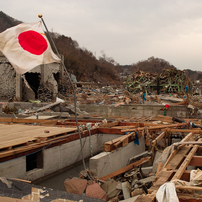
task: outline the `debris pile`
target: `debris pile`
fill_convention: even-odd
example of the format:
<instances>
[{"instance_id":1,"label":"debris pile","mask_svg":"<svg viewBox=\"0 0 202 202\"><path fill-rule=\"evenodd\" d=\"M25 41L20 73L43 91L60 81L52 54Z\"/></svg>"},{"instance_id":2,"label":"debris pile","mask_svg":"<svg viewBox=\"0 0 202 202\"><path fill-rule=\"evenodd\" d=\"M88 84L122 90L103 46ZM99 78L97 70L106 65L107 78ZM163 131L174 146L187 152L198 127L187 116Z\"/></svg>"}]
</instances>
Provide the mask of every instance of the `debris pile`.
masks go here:
<instances>
[{"instance_id":1,"label":"debris pile","mask_svg":"<svg viewBox=\"0 0 202 202\"><path fill-rule=\"evenodd\" d=\"M45 85L43 84L40 85L38 91L38 99L42 102L51 102L53 97L53 92L52 88L53 90L53 85L47 82L46 83Z\"/></svg>"},{"instance_id":2,"label":"debris pile","mask_svg":"<svg viewBox=\"0 0 202 202\"><path fill-rule=\"evenodd\" d=\"M139 168L134 168L127 171L128 172L121 173L113 178L105 180L99 179L97 178L95 173L87 169L80 172L80 177L78 178L66 179L64 183L65 188L67 192L77 194L84 194L89 197L101 199L105 201L117 202L126 199L144 194L148 194L148 189L152 186L152 182L155 177L153 173L147 173L146 175L142 172L141 167L137 167Z\"/></svg>"},{"instance_id":3,"label":"debris pile","mask_svg":"<svg viewBox=\"0 0 202 202\"><path fill-rule=\"evenodd\" d=\"M186 85L191 93L193 85L186 75L184 71L179 70L175 69L164 69L162 73L159 75L154 73L150 73L141 71L138 71L133 74L131 78L128 78L126 82L125 83L126 88L132 93L136 93L140 92L149 93L156 91L157 94L162 93L174 93L185 94L186 89Z\"/></svg>"},{"instance_id":4,"label":"debris pile","mask_svg":"<svg viewBox=\"0 0 202 202\"><path fill-rule=\"evenodd\" d=\"M136 145L139 138L144 138L147 151L130 158L126 166L109 174L98 178L95 173L88 169L81 171L80 178L67 179L64 183L67 192L81 194L95 198L103 199L105 201L116 202L129 199L134 201L140 197L148 197L156 185L155 180L160 180L157 176L166 165L169 174L171 169L166 163L170 158L169 155L173 157L173 152L178 150L187 144L190 137L194 137L196 141L200 138L201 124L200 120L183 119L176 117L167 117L159 115L157 118L153 118L147 119L143 118L139 119L130 119L103 124L100 128L108 127L112 130L119 130L127 134L104 143L104 151L114 153L121 147L127 147L128 144L134 142ZM176 139L183 140L176 144ZM175 160L175 164L177 165L180 163ZM175 173L177 170L173 170Z\"/></svg>"}]
</instances>

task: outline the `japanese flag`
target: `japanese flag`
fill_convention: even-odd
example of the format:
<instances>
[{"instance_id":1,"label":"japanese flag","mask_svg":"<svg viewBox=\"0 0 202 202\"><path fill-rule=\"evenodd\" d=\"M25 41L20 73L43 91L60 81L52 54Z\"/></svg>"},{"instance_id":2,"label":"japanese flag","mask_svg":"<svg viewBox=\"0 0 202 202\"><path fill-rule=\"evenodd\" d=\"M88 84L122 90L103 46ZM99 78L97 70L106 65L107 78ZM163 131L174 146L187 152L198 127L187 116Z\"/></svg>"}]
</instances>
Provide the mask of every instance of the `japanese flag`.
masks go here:
<instances>
[{"instance_id":1,"label":"japanese flag","mask_svg":"<svg viewBox=\"0 0 202 202\"><path fill-rule=\"evenodd\" d=\"M22 74L41 64L46 64L55 62L59 63L60 59L54 54L48 41L42 29L41 21L34 23L23 23L8 29L1 33L0 34L0 50L4 54L15 69L17 73Z\"/></svg>"}]
</instances>

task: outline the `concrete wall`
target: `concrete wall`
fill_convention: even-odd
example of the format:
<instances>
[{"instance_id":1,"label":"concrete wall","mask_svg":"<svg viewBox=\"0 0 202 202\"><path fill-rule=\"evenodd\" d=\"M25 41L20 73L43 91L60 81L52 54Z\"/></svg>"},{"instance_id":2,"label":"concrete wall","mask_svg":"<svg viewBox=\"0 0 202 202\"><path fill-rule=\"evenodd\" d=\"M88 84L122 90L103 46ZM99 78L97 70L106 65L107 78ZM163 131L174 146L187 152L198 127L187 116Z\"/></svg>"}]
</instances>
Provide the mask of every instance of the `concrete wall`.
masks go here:
<instances>
[{"instance_id":1,"label":"concrete wall","mask_svg":"<svg viewBox=\"0 0 202 202\"><path fill-rule=\"evenodd\" d=\"M21 82L16 82L16 72L10 63L4 55L0 51L0 99L3 100L7 100L15 95L19 98L20 95L22 99L22 95L18 93L22 91L22 87L20 83ZM55 73L59 72L64 71L60 64L56 63L52 63L50 64L40 65L36 67L29 71L27 72L30 73L40 73L42 77L42 78L41 82L44 83L48 82L52 85L53 95L55 98L58 92L58 85L53 75ZM32 99L33 97L32 96L28 99ZM16 95L16 88L18 90ZM29 95L30 94L26 95L29 96ZM24 93L23 91L22 94Z\"/></svg>"},{"instance_id":2,"label":"concrete wall","mask_svg":"<svg viewBox=\"0 0 202 202\"><path fill-rule=\"evenodd\" d=\"M164 108L164 105L144 105L138 104L136 105L125 105L116 107L112 105L77 105L78 108L82 111L84 111L93 115L104 115L110 117L110 116L127 117L133 117L137 118L144 117L157 117L157 115L164 115L164 111L160 110ZM201 119L202 118L200 113L197 113L197 112L192 115L190 115L190 110L185 106L178 106L170 105L169 109L167 111L167 116L185 118L197 118ZM24 102L8 102L7 104L8 106L13 108L15 106L19 109L32 109L35 107L39 108L47 104L48 103L40 103L40 104Z\"/></svg>"},{"instance_id":3,"label":"concrete wall","mask_svg":"<svg viewBox=\"0 0 202 202\"><path fill-rule=\"evenodd\" d=\"M32 181L46 176L50 174L58 171L81 160L82 160L80 145L80 139L72 142L51 148L43 150L43 168L36 168L27 172L26 171L26 157L22 157L17 159L6 162L0 164L0 176L5 177L10 177L23 179ZM120 135L113 134L115 135L98 134L91 136L91 139L93 155L103 151L103 144L107 141L114 139L120 136ZM82 139L84 146L84 158L91 157L90 140L90 136Z\"/></svg>"},{"instance_id":4,"label":"concrete wall","mask_svg":"<svg viewBox=\"0 0 202 202\"><path fill-rule=\"evenodd\" d=\"M15 73L14 69L8 61L3 55L0 51L0 99L3 100L7 100L15 95L16 89L16 81L15 76L16 78L16 71Z\"/></svg>"},{"instance_id":5,"label":"concrete wall","mask_svg":"<svg viewBox=\"0 0 202 202\"><path fill-rule=\"evenodd\" d=\"M23 157L16 159L8 161L9 162L0 163L0 176L3 177L18 178L23 179L25 177L26 169L26 157Z\"/></svg>"},{"instance_id":6,"label":"concrete wall","mask_svg":"<svg viewBox=\"0 0 202 202\"><path fill-rule=\"evenodd\" d=\"M99 178L107 175L126 166L130 158L135 156L145 151L145 143L144 138L140 138L139 141L139 145L137 145L133 142L131 142L127 145L116 150L112 152L103 152L91 158L90 159L89 166L90 170L96 173Z\"/></svg>"},{"instance_id":7,"label":"concrete wall","mask_svg":"<svg viewBox=\"0 0 202 202\"><path fill-rule=\"evenodd\" d=\"M78 105L79 108L83 111L85 111L91 114L100 115L112 116L127 117L133 117L137 118L144 117L157 117L157 115L164 115L164 111L160 110L166 106L162 105L144 105L138 104L136 105L124 105L116 107L111 105ZM189 117L189 111L186 106L175 106L170 105L169 109L167 111L167 116L185 118Z\"/></svg>"}]
</instances>

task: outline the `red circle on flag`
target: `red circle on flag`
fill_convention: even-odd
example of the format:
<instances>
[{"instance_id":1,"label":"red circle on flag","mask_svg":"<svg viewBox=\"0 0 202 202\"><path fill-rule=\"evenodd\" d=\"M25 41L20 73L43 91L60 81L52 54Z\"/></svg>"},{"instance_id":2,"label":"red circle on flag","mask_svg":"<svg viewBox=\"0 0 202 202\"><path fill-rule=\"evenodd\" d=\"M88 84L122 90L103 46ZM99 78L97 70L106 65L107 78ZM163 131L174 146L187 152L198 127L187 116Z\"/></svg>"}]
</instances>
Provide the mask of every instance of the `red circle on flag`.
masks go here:
<instances>
[{"instance_id":1,"label":"red circle on flag","mask_svg":"<svg viewBox=\"0 0 202 202\"><path fill-rule=\"evenodd\" d=\"M46 40L42 35L35 31L29 30L31 31L26 31L21 33L18 37L18 39L19 43L23 49L31 53L36 55L40 55L47 49L48 45Z\"/></svg>"}]
</instances>

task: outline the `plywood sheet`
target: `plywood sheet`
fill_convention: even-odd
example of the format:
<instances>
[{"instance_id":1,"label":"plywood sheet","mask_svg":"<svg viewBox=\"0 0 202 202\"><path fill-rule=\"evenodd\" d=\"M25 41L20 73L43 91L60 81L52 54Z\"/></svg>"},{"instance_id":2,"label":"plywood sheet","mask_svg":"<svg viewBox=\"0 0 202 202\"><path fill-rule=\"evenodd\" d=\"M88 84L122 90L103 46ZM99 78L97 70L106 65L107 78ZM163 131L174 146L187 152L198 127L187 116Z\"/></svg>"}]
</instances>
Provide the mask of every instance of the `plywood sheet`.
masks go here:
<instances>
[{"instance_id":1,"label":"plywood sheet","mask_svg":"<svg viewBox=\"0 0 202 202\"><path fill-rule=\"evenodd\" d=\"M44 140L47 138L63 135L76 131L77 131L77 128L56 127L50 126L46 126L28 125L14 124L8 125L0 124L0 150L4 148L9 148L18 145L25 144L29 142L35 141L40 138Z\"/></svg>"}]
</instances>

